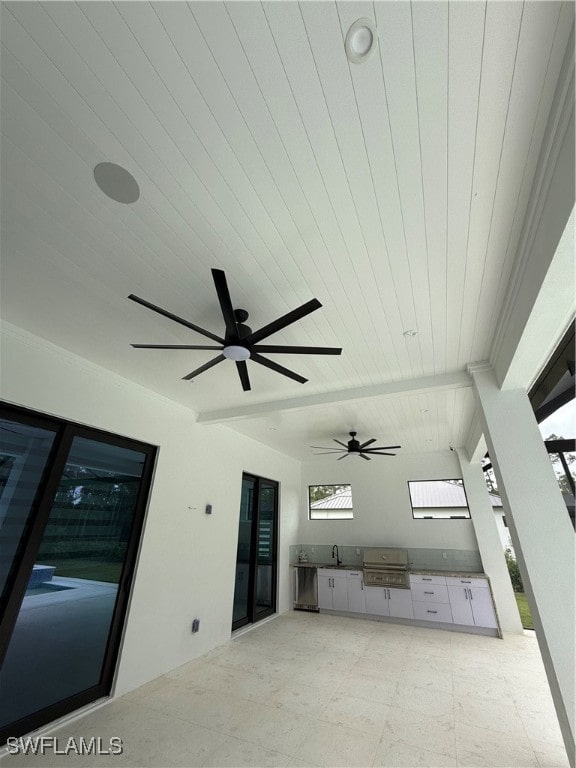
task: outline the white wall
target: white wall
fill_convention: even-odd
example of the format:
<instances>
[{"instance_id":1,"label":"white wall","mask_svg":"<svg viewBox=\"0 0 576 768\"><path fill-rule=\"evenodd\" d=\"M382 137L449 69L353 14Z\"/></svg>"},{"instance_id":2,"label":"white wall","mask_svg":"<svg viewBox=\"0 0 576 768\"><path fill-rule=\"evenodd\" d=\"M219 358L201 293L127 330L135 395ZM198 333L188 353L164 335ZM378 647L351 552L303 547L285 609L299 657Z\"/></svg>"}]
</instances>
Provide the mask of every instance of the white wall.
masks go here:
<instances>
[{"instance_id":1,"label":"white wall","mask_svg":"<svg viewBox=\"0 0 576 768\"><path fill-rule=\"evenodd\" d=\"M407 482L411 480L453 479L462 477L456 452L447 451L390 457L374 457L369 463L352 457L339 461L333 459L311 460L302 466L302 494L298 542L303 544L334 543L342 545L440 548L478 550L472 520L413 520ZM354 519L330 521L308 520L308 504L307 493L309 484L352 484Z\"/></svg>"},{"instance_id":2,"label":"white wall","mask_svg":"<svg viewBox=\"0 0 576 768\"><path fill-rule=\"evenodd\" d=\"M121 694L225 642L230 636L242 470L280 481L279 611L287 610L290 604L288 559L289 545L296 542L301 489L300 463L225 427L197 425L192 411L11 325L3 324L0 363L0 393L3 400L46 413L147 442L160 447L118 673L116 693ZM190 622L196 616L202 621L199 634L191 635ZM204 512L205 503L213 504L213 515L207 516Z\"/></svg>"}]
</instances>

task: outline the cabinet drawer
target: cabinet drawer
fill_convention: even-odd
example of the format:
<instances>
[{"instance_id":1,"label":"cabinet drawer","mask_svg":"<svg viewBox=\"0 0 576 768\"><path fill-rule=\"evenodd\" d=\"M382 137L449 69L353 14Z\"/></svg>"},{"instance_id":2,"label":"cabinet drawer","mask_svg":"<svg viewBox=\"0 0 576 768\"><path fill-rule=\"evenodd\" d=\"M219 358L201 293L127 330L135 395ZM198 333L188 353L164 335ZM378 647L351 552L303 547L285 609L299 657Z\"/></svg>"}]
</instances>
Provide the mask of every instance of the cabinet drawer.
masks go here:
<instances>
[{"instance_id":1,"label":"cabinet drawer","mask_svg":"<svg viewBox=\"0 0 576 768\"><path fill-rule=\"evenodd\" d=\"M448 589L445 585L433 584L412 584L411 589L413 600L430 603L449 603Z\"/></svg>"},{"instance_id":2,"label":"cabinet drawer","mask_svg":"<svg viewBox=\"0 0 576 768\"><path fill-rule=\"evenodd\" d=\"M433 604L422 602L413 602L414 614L415 619L449 623L453 623L453 619L451 609L449 604L441 603Z\"/></svg>"},{"instance_id":3,"label":"cabinet drawer","mask_svg":"<svg viewBox=\"0 0 576 768\"><path fill-rule=\"evenodd\" d=\"M318 576L326 576L332 578L346 578L346 571L337 569L319 568L317 569Z\"/></svg>"},{"instance_id":4,"label":"cabinet drawer","mask_svg":"<svg viewBox=\"0 0 576 768\"><path fill-rule=\"evenodd\" d=\"M446 577L442 576L434 575L430 575L410 574L410 581L411 585L418 584L437 584L446 585Z\"/></svg>"},{"instance_id":5,"label":"cabinet drawer","mask_svg":"<svg viewBox=\"0 0 576 768\"><path fill-rule=\"evenodd\" d=\"M481 588L489 588L488 580L481 578L455 577L446 577L446 581L447 585L452 586L459 586Z\"/></svg>"}]
</instances>

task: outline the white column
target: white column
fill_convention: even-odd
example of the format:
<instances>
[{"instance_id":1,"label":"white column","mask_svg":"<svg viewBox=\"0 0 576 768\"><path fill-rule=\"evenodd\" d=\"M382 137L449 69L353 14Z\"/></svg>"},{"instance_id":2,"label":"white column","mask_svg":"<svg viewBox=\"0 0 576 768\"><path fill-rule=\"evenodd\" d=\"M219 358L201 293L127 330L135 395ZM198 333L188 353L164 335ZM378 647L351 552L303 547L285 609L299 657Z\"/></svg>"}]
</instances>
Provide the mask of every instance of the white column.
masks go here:
<instances>
[{"instance_id":1,"label":"white column","mask_svg":"<svg viewBox=\"0 0 576 768\"><path fill-rule=\"evenodd\" d=\"M520 389L501 390L491 367L485 363L468 366L473 380L475 397L480 409L485 435L520 569L553 699L570 761L574 765L575 674L574 651L575 629L575 544L574 531L565 506L526 392Z\"/></svg>"},{"instance_id":2,"label":"white column","mask_svg":"<svg viewBox=\"0 0 576 768\"><path fill-rule=\"evenodd\" d=\"M477 539L484 569L490 580L499 620L503 632L522 633L523 629L502 546L493 509L480 463L470 463L460 449L458 453L469 508Z\"/></svg>"}]
</instances>

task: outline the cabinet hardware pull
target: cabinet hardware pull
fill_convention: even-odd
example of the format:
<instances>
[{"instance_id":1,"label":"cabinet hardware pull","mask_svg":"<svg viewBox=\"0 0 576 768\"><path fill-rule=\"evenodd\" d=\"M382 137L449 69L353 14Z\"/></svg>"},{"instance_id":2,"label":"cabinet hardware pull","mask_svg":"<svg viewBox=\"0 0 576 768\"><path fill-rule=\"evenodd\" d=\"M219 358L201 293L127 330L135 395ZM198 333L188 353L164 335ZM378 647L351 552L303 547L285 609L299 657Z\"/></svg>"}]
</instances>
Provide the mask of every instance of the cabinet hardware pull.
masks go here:
<instances>
[{"instance_id":1,"label":"cabinet hardware pull","mask_svg":"<svg viewBox=\"0 0 576 768\"><path fill-rule=\"evenodd\" d=\"M464 588L465 596L466 600L468 600L468 589L466 588Z\"/></svg>"},{"instance_id":2,"label":"cabinet hardware pull","mask_svg":"<svg viewBox=\"0 0 576 768\"><path fill-rule=\"evenodd\" d=\"M362 579L361 581L361 588L363 591L364 587L364 583Z\"/></svg>"},{"instance_id":3,"label":"cabinet hardware pull","mask_svg":"<svg viewBox=\"0 0 576 768\"><path fill-rule=\"evenodd\" d=\"M469 589L470 600L473 600L473 595L471 589Z\"/></svg>"},{"instance_id":4,"label":"cabinet hardware pull","mask_svg":"<svg viewBox=\"0 0 576 768\"><path fill-rule=\"evenodd\" d=\"M431 595L436 594L432 591L433 592L428 591L424 591L424 594L429 594Z\"/></svg>"},{"instance_id":5,"label":"cabinet hardware pull","mask_svg":"<svg viewBox=\"0 0 576 768\"><path fill-rule=\"evenodd\" d=\"M438 612L435 610L427 610L428 613L432 613L436 614Z\"/></svg>"},{"instance_id":6,"label":"cabinet hardware pull","mask_svg":"<svg viewBox=\"0 0 576 768\"><path fill-rule=\"evenodd\" d=\"M432 579L427 577L422 577L422 580L425 581L432 581Z\"/></svg>"},{"instance_id":7,"label":"cabinet hardware pull","mask_svg":"<svg viewBox=\"0 0 576 768\"><path fill-rule=\"evenodd\" d=\"M462 583L470 584L472 582L469 580L461 580L461 584Z\"/></svg>"}]
</instances>

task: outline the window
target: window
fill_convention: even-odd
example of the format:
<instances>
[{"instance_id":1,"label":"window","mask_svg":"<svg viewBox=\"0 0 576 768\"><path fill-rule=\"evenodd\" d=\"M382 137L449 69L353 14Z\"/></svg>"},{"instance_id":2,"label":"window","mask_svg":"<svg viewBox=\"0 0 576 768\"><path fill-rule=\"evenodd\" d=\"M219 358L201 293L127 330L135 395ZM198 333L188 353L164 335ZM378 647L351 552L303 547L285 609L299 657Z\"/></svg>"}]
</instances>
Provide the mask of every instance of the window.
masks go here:
<instances>
[{"instance_id":1,"label":"window","mask_svg":"<svg viewBox=\"0 0 576 768\"><path fill-rule=\"evenodd\" d=\"M153 446L2 403L0 407L0 601L0 660L2 664L2 698L0 704L0 745L9 736L20 736L97 699L110 694L151 481L156 450Z\"/></svg>"},{"instance_id":2,"label":"window","mask_svg":"<svg viewBox=\"0 0 576 768\"><path fill-rule=\"evenodd\" d=\"M462 479L451 479L447 480L419 481L409 481L408 483L413 519L466 519L470 517L464 486Z\"/></svg>"},{"instance_id":3,"label":"window","mask_svg":"<svg viewBox=\"0 0 576 768\"><path fill-rule=\"evenodd\" d=\"M353 519L353 513L352 492L351 485L347 484L343 485L315 485L309 486L309 519L314 520L336 520Z\"/></svg>"}]
</instances>

